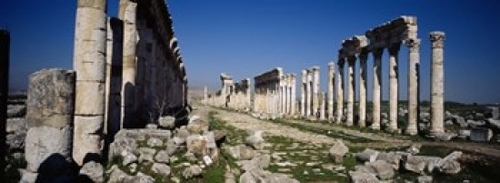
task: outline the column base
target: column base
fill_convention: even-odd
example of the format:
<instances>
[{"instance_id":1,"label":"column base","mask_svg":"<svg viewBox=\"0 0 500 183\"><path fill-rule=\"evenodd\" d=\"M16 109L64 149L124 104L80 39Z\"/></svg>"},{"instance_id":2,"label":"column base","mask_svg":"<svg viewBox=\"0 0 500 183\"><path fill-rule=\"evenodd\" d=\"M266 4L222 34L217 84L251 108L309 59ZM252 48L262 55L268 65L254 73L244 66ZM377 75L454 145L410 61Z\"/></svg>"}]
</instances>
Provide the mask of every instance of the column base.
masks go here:
<instances>
[{"instance_id":1,"label":"column base","mask_svg":"<svg viewBox=\"0 0 500 183\"><path fill-rule=\"evenodd\" d=\"M415 128L408 128L405 130L405 134L410 135L417 135L418 134L418 130Z\"/></svg>"},{"instance_id":2,"label":"column base","mask_svg":"<svg viewBox=\"0 0 500 183\"><path fill-rule=\"evenodd\" d=\"M375 130L380 130L380 125L372 125L371 124L370 129Z\"/></svg>"},{"instance_id":3,"label":"column base","mask_svg":"<svg viewBox=\"0 0 500 183\"><path fill-rule=\"evenodd\" d=\"M361 127L366 127L366 121L362 120L361 120L359 121L358 122L358 126Z\"/></svg>"}]
</instances>

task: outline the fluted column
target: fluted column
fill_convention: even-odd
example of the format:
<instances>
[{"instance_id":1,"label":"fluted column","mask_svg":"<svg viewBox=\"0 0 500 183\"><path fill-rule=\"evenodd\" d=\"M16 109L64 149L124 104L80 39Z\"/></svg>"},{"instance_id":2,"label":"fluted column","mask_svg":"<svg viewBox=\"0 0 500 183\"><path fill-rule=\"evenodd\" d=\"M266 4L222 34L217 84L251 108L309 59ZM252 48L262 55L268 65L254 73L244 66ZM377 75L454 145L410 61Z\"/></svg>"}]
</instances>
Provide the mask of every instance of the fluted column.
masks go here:
<instances>
[{"instance_id":1,"label":"fluted column","mask_svg":"<svg viewBox=\"0 0 500 183\"><path fill-rule=\"evenodd\" d=\"M106 53L107 24L106 5L106 0L98 0L92 1L78 0L76 19L73 67L77 71L76 82L76 90L74 122L74 135L73 140L74 144L78 144L73 147L73 157L78 165L82 165L86 156L91 155L99 157L101 155L103 126L104 118L105 95Z\"/></svg>"},{"instance_id":2,"label":"fluted column","mask_svg":"<svg viewBox=\"0 0 500 183\"><path fill-rule=\"evenodd\" d=\"M358 122L359 126L364 127L366 126L366 110L367 90L367 80L366 82L367 76L367 56L368 56L366 52L363 52L359 54L360 68L360 76L359 80L360 84L359 95L359 120Z\"/></svg>"},{"instance_id":3,"label":"fluted column","mask_svg":"<svg viewBox=\"0 0 500 183\"><path fill-rule=\"evenodd\" d=\"M296 114L296 106L295 108L296 100L296 76L297 75L293 74L291 76L291 91L290 104L291 102L290 111L290 115L293 116Z\"/></svg>"},{"instance_id":4,"label":"fluted column","mask_svg":"<svg viewBox=\"0 0 500 183\"><path fill-rule=\"evenodd\" d=\"M431 128L430 130L431 134L442 133L444 132L444 127L443 123L444 119L444 100L443 96L444 92L444 67L443 69L444 58L443 49L444 45L445 33L440 31L430 32L430 36L432 47L432 53L431 79L432 83L431 88Z\"/></svg>"},{"instance_id":5,"label":"fluted column","mask_svg":"<svg viewBox=\"0 0 500 183\"><path fill-rule=\"evenodd\" d=\"M389 83L390 96L389 105L389 131L397 131L398 129L398 115L399 85L399 78L398 59L398 55L400 47L400 43L394 43L396 44L392 44L389 48Z\"/></svg>"},{"instance_id":6,"label":"fluted column","mask_svg":"<svg viewBox=\"0 0 500 183\"><path fill-rule=\"evenodd\" d=\"M312 98L313 106L313 114L314 116L320 107L320 103L319 98L320 95L319 90L320 85L319 78L320 80L319 73L319 66L316 66L312 68L313 80L313 100Z\"/></svg>"},{"instance_id":7,"label":"fluted column","mask_svg":"<svg viewBox=\"0 0 500 183\"><path fill-rule=\"evenodd\" d=\"M354 122L354 111L355 91L355 64L356 58L355 56L352 56L348 57L348 78L347 85L348 83L347 110L347 114L346 125L348 126L352 126Z\"/></svg>"},{"instance_id":8,"label":"fluted column","mask_svg":"<svg viewBox=\"0 0 500 183\"><path fill-rule=\"evenodd\" d=\"M344 96L343 98L344 92L344 84L343 80L344 64L345 60L343 59L342 59L338 61L337 66L337 109L337 116L336 123L342 123L343 113L343 104Z\"/></svg>"},{"instance_id":9,"label":"fluted column","mask_svg":"<svg viewBox=\"0 0 500 183\"><path fill-rule=\"evenodd\" d=\"M333 119L334 109L333 111L334 99L333 101L334 93L334 88L335 80L334 82L335 76L335 71L334 64L333 62L329 62L328 67L328 94L327 99L328 97L328 105L327 103L328 112L327 114L329 119L331 120Z\"/></svg>"},{"instance_id":10,"label":"fluted column","mask_svg":"<svg viewBox=\"0 0 500 183\"><path fill-rule=\"evenodd\" d=\"M420 40L411 40L405 44L408 46L409 52L408 78L408 126L405 133L411 135L416 135L418 132L418 115L419 100L418 102L419 96L419 78L418 72L419 74L420 56L419 52L420 44Z\"/></svg>"},{"instance_id":11,"label":"fluted column","mask_svg":"<svg viewBox=\"0 0 500 183\"><path fill-rule=\"evenodd\" d=\"M124 25L123 36L123 53L122 84L122 93L121 95L122 99L121 103L122 107L121 114L122 119L121 122L121 128L131 126L134 121L134 103L135 99L136 71L137 67L136 63L137 59L136 50L138 41L137 24L137 3L130 0L120 0L119 18L123 20Z\"/></svg>"},{"instance_id":12,"label":"fluted column","mask_svg":"<svg viewBox=\"0 0 500 183\"><path fill-rule=\"evenodd\" d=\"M313 108L312 103L312 84L313 86L312 79L312 74L311 70L307 70L307 95L306 93L307 99L307 116L309 116L309 117L314 115L313 111L315 111L311 108Z\"/></svg>"},{"instance_id":13,"label":"fluted column","mask_svg":"<svg viewBox=\"0 0 500 183\"><path fill-rule=\"evenodd\" d=\"M373 121L371 127L373 129L379 130L380 128L381 116L381 106L382 92L381 94L382 89L381 66L382 66L381 62L383 51L383 49L378 49L373 51L374 58L373 75L374 80L373 83L373 104L372 117Z\"/></svg>"},{"instance_id":14,"label":"fluted column","mask_svg":"<svg viewBox=\"0 0 500 183\"><path fill-rule=\"evenodd\" d=\"M306 103L306 95L307 89L306 91L307 83L307 72L306 70L302 70L301 73L302 78L301 79L301 102L301 116L303 117L307 116Z\"/></svg>"}]
</instances>

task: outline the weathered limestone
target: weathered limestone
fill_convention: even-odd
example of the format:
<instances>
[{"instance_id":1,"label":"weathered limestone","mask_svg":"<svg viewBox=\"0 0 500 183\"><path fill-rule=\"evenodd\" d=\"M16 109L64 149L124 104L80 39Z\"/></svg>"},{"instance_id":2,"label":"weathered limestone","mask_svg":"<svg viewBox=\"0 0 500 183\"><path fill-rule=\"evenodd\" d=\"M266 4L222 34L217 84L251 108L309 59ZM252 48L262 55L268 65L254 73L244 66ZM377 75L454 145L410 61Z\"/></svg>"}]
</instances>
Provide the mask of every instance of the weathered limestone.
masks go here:
<instances>
[{"instance_id":1,"label":"weathered limestone","mask_svg":"<svg viewBox=\"0 0 500 183\"><path fill-rule=\"evenodd\" d=\"M239 110L249 110L251 106L250 85L250 79L246 78L236 83L233 81L232 77L222 72L220 76L221 84L221 88L216 94L209 97L205 87L206 99L203 100L208 104L220 107L226 107Z\"/></svg>"},{"instance_id":2,"label":"weathered limestone","mask_svg":"<svg viewBox=\"0 0 500 183\"><path fill-rule=\"evenodd\" d=\"M372 121L371 128L377 130L381 129L380 128L381 116L381 108L382 92L381 67L382 63L381 62L383 51L384 50L381 49L373 51L374 60L373 71L373 96L372 103L373 101L372 117Z\"/></svg>"},{"instance_id":3,"label":"weathered limestone","mask_svg":"<svg viewBox=\"0 0 500 183\"><path fill-rule=\"evenodd\" d=\"M319 109L320 115L319 120L326 120L326 115L325 111L326 105L326 94L327 96L326 92L322 92L320 98L319 105L320 111Z\"/></svg>"},{"instance_id":4,"label":"weathered limestone","mask_svg":"<svg viewBox=\"0 0 500 183\"><path fill-rule=\"evenodd\" d=\"M352 126L354 122L354 111L355 91L355 65L356 57L352 56L351 56L347 58L348 60L348 83L347 110L347 116L346 125L348 126Z\"/></svg>"},{"instance_id":5,"label":"weathered limestone","mask_svg":"<svg viewBox=\"0 0 500 183\"><path fill-rule=\"evenodd\" d=\"M327 96L328 102L327 106L328 110L327 115L329 120L333 120L334 110L333 108L334 98L335 73L335 69L334 64L333 62L329 62L328 67L328 98Z\"/></svg>"},{"instance_id":6,"label":"weathered limestone","mask_svg":"<svg viewBox=\"0 0 500 183\"><path fill-rule=\"evenodd\" d=\"M305 116L307 115L306 112L307 111L306 106L306 98L307 78L307 72L306 70L302 70L301 73L302 78L301 79L301 98L300 102L301 110L300 112L301 116Z\"/></svg>"},{"instance_id":7,"label":"weathered limestone","mask_svg":"<svg viewBox=\"0 0 500 183\"><path fill-rule=\"evenodd\" d=\"M280 80L283 76L283 69L279 67L263 73L255 77L254 78L255 84L254 88L255 88L254 112L260 113L273 114L277 114L278 110L279 96L278 92L280 88Z\"/></svg>"},{"instance_id":8,"label":"weathered limestone","mask_svg":"<svg viewBox=\"0 0 500 183\"><path fill-rule=\"evenodd\" d=\"M72 160L73 118L75 107L75 78L76 73L73 71L57 69L48 69L39 71L30 75L27 105L27 113L26 117L28 130L25 143L25 152L30 152L25 155L27 163L27 171L37 174L44 174L40 177L68 176ZM74 146L86 145L84 144L78 144Z\"/></svg>"},{"instance_id":9,"label":"weathered limestone","mask_svg":"<svg viewBox=\"0 0 500 183\"><path fill-rule=\"evenodd\" d=\"M320 102L319 98L321 94L319 89L320 85L319 78L320 80L319 73L319 66L315 66L311 68L312 80L312 88L313 94L312 92L312 97L311 101L313 105L312 107L313 111L313 115L316 119L316 114L319 110L320 112Z\"/></svg>"},{"instance_id":10,"label":"weathered limestone","mask_svg":"<svg viewBox=\"0 0 500 183\"><path fill-rule=\"evenodd\" d=\"M343 82L344 78L343 74L344 70L344 65L345 61L344 57L339 56L339 59L337 63L337 98L336 96L337 101L337 105L336 109L337 109L336 123L342 123L343 115L343 110L344 96L343 98L344 92L344 84ZM339 53L340 55L340 50Z\"/></svg>"},{"instance_id":11,"label":"weathered limestone","mask_svg":"<svg viewBox=\"0 0 500 183\"><path fill-rule=\"evenodd\" d=\"M312 91L313 84L312 71L308 69L307 71L306 92L306 106L307 104L306 111L306 117L313 117L314 115L314 107L312 103L313 97L313 89Z\"/></svg>"},{"instance_id":12,"label":"weathered limestone","mask_svg":"<svg viewBox=\"0 0 500 183\"><path fill-rule=\"evenodd\" d=\"M444 45L445 33L440 31L430 32L431 45L432 43L431 79L432 84L431 87L431 128L430 130L431 134L442 133L444 132L444 97L443 99L444 87L443 83L444 81L444 72L443 65L444 61L443 57L444 57L443 49Z\"/></svg>"},{"instance_id":13,"label":"weathered limestone","mask_svg":"<svg viewBox=\"0 0 500 183\"><path fill-rule=\"evenodd\" d=\"M296 112L296 76L295 74L291 74L291 86L290 91L291 89L290 104L290 114L291 116L295 116Z\"/></svg>"},{"instance_id":14,"label":"weathered limestone","mask_svg":"<svg viewBox=\"0 0 500 183\"><path fill-rule=\"evenodd\" d=\"M6 145L6 130L7 110L7 106L9 79L9 67L10 37L10 33L4 29L0 29L0 177L4 177L5 163L5 157L7 148Z\"/></svg>"},{"instance_id":15,"label":"weathered limestone","mask_svg":"<svg viewBox=\"0 0 500 183\"><path fill-rule=\"evenodd\" d=\"M419 93L419 75L420 56L419 52L420 44L420 39L413 39L406 42L406 44L409 50L409 54L408 77L408 126L405 133L411 135L416 135L418 132L418 123Z\"/></svg>"},{"instance_id":16,"label":"weathered limestone","mask_svg":"<svg viewBox=\"0 0 500 183\"><path fill-rule=\"evenodd\" d=\"M398 59L398 55L400 47L400 43L399 42L397 43L393 43L389 48L389 88L390 92L389 103L389 128L388 126L389 131L397 131L398 129L398 108L399 92L398 94L399 88L399 78Z\"/></svg>"},{"instance_id":17,"label":"weathered limestone","mask_svg":"<svg viewBox=\"0 0 500 183\"><path fill-rule=\"evenodd\" d=\"M136 64L137 59L136 55L137 55L136 51L138 40L138 35L136 23L137 23L137 3L129 0L120 0L119 11L119 18L123 20L123 48L122 71L121 110L121 128L129 127L133 126L134 120L134 114L135 110L134 106L135 98L135 92L137 65Z\"/></svg>"},{"instance_id":18,"label":"weathered limestone","mask_svg":"<svg viewBox=\"0 0 500 183\"><path fill-rule=\"evenodd\" d=\"M359 54L360 66L360 76L359 80L360 84L359 95L359 119L358 124L361 128L366 126L366 111L367 91L367 59L368 55L364 50L363 52Z\"/></svg>"},{"instance_id":19,"label":"weathered limestone","mask_svg":"<svg viewBox=\"0 0 500 183\"><path fill-rule=\"evenodd\" d=\"M79 146L74 146L73 153L73 157L78 165L84 165L84 159L100 157L102 146L101 140L103 127L105 99L104 99L106 67L105 68L106 58L107 19L106 16L106 0L91 1L79 0L77 10L75 32L74 57L74 68L77 72L76 81L75 115L74 124L75 131L73 141Z\"/></svg>"}]
</instances>

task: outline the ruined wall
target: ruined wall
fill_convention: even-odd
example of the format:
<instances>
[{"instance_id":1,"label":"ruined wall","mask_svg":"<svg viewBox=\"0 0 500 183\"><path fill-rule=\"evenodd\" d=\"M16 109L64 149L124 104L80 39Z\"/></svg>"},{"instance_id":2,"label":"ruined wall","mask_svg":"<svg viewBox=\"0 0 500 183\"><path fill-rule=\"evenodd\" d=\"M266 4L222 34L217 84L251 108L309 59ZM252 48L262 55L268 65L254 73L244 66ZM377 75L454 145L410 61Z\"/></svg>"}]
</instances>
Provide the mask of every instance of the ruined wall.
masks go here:
<instances>
[{"instance_id":1,"label":"ruined wall","mask_svg":"<svg viewBox=\"0 0 500 183\"><path fill-rule=\"evenodd\" d=\"M251 94L250 79L246 78L236 83L233 81L232 77L222 72L220 77L221 83L221 89L215 93L207 97L204 101L207 104L219 107L227 107L232 109L241 110L249 110L251 107Z\"/></svg>"}]
</instances>

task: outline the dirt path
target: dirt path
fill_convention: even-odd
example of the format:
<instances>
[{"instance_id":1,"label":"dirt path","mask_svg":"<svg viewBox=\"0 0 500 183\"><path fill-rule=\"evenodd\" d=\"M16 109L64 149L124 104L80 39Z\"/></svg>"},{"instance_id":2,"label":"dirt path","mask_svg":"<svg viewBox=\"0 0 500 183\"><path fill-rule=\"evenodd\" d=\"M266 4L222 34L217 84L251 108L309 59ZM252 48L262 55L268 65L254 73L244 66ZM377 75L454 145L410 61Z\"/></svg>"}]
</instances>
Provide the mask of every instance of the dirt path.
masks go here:
<instances>
[{"instance_id":1,"label":"dirt path","mask_svg":"<svg viewBox=\"0 0 500 183\"><path fill-rule=\"evenodd\" d=\"M265 132L265 135L282 136L294 139L301 142L328 144L332 144L335 140L334 138L323 135L310 132L302 131L298 129L284 125L257 119L245 114L223 110L207 106L200 105L196 105L193 114L208 118L208 113L211 111L217 111L217 117L227 122L231 125L239 129L252 131L257 130L261 130ZM343 128L338 126L318 123L305 123L302 121L293 120L288 123L295 123L316 128L337 130L350 135L376 140L380 142L368 143L351 143L344 140L345 143L351 146L360 147L380 148L409 146L413 141L406 139L399 139L389 136L386 134L380 134L356 131L357 130ZM420 144L427 146L443 147L475 154L485 155L489 157L500 159L500 145L494 144L475 143L469 142L442 142L424 141Z\"/></svg>"}]
</instances>

